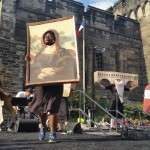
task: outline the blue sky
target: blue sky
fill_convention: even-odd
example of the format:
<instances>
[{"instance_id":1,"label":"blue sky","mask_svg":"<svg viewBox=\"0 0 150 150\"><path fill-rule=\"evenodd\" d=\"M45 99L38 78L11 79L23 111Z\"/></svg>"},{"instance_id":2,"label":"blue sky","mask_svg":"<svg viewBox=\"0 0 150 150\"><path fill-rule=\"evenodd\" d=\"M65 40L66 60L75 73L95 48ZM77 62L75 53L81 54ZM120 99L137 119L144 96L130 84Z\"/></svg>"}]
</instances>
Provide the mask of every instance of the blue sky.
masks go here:
<instances>
[{"instance_id":1,"label":"blue sky","mask_svg":"<svg viewBox=\"0 0 150 150\"><path fill-rule=\"evenodd\" d=\"M76 1L80 2L84 4L84 6L90 5L91 6L95 6L93 7L99 8L105 10L114 5L114 3L118 1L119 0L73 0Z\"/></svg>"}]
</instances>

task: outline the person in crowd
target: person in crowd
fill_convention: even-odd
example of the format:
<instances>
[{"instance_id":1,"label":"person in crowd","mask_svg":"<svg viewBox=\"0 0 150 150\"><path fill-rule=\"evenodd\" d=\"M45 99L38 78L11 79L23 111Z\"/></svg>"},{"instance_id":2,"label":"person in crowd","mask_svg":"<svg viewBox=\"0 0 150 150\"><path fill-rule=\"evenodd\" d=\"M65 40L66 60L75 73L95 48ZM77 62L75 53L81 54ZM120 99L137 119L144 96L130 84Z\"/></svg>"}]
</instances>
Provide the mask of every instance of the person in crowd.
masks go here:
<instances>
[{"instance_id":1,"label":"person in crowd","mask_svg":"<svg viewBox=\"0 0 150 150\"><path fill-rule=\"evenodd\" d=\"M57 142L57 136L56 132L57 128L58 118L57 114L59 109L62 97L63 91L63 83L59 82L60 80L67 79L73 79L75 76L74 71L70 71L69 67L70 68L75 67L73 58L72 58L70 54L67 50L60 47L59 42L59 36L56 30L49 30L43 34L42 39L43 48L41 52L40 52L36 55L32 66L31 65L31 70L34 75L35 76L31 76L31 80L35 81L33 82L39 81L44 82L56 80L58 83L49 84L45 84L35 85L35 94L32 101L30 102L29 107L29 111L38 114L40 127L39 139L42 140L45 138L46 132L47 127L46 126L47 116L49 119L50 127L49 139L49 143L53 142ZM26 55L25 60L27 61L31 61L30 55Z\"/></svg>"},{"instance_id":2,"label":"person in crowd","mask_svg":"<svg viewBox=\"0 0 150 150\"><path fill-rule=\"evenodd\" d=\"M68 97L62 97L61 103L60 106L58 113L58 127L57 132L63 132L64 130L64 125L66 125L67 126L69 122L69 117L68 102Z\"/></svg>"},{"instance_id":3,"label":"person in crowd","mask_svg":"<svg viewBox=\"0 0 150 150\"><path fill-rule=\"evenodd\" d=\"M16 119L17 121L17 116L16 112L11 103L12 97L11 93L8 92L4 86L0 78L0 100L3 101L4 101L4 108L8 111L11 116L11 121L9 126L7 130L8 131L13 131L14 126L15 124ZM4 117L2 116L0 116L0 117ZM1 118L0 120L2 120Z\"/></svg>"},{"instance_id":4,"label":"person in crowd","mask_svg":"<svg viewBox=\"0 0 150 150\"><path fill-rule=\"evenodd\" d=\"M104 90L110 90L112 94L111 100L112 98L112 103L110 107L110 111L109 109L110 114L114 116L115 118L116 116L118 120L119 118L122 124L123 122L123 118L122 114L124 114L123 107L123 95L124 91L128 91L133 90L136 86L136 84L131 84L133 85L129 88L125 86L123 81L120 79L116 79L114 84L111 84L105 87L105 86L100 83L100 87ZM115 127L115 120L112 118L111 117L110 124L110 129L114 129ZM120 113L117 113L116 114L117 109ZM117 116L115 115L117 114Z\"/></svg>"},{"instance_id":5,"label":"person in crowd","mask_svg":"<svg viewBox=\"0 0 150 150\"><path fill-rule=\"evenodd\" d=\"M32 96L33 92L33 89L32 88L28 88L24 91L22 91L18 92L16 96L14 97L21 98L26 98L30 103L30 100L33 95ZM17 113L19 108L19 110L20 118L23 118L21 119L25 118L25 111L24 106L20 106L17 108L16 106L15 108Z\"/></svg>"},{"instance_id":6,"label":"person in crowd","mask_svg":"<svg viewBox=\"0 0 150 150\"><path fill-rule=\"evenodd\" d=\"M76 84L74 83L66 83L68 84L64 84L63 95L60 106L58 113L58 127L57 132L62 132L68 130L69 122L69 102L68 100L71 95L72 95L73 91L75 91L76 87Z\"/></svg>"},{"instance_id":7,"label":"person in crowd","mask_svg":"<svg viewBox=\"0 0 150 150\"><path fill-rule=\"evenodd\" d=\"M99 123L100 126L106 127L110 127L110 120L109 115L105 115Z\"/></svg>"},{"instance_id":8,"label":"person in crowd","mask_svg":"<svg viewBox=\"0 0 150 150\"><path fill-rule=\"evenodd\" d=\"M105 126L110 126L110 122L109 115L105 115L102 119L102 124Z\"/></svg>"}]
</instances>

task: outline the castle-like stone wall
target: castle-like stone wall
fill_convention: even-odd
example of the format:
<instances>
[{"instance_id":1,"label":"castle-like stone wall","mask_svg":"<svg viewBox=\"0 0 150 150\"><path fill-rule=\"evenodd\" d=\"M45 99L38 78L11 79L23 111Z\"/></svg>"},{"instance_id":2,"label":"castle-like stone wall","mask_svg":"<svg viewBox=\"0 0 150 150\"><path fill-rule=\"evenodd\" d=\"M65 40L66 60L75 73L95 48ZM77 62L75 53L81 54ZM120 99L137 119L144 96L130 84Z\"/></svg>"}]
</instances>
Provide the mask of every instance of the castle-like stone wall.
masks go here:
<instances>
[{"instance_id":1,"label":"castle-like stone wall","mask_svg":"<svg viewBox=\"0 0 150 150\"><path fill-rule=\"evenodd\" d=\"M142 61L141 57L142 47L140 28L140 24L138 22L128 18L122 16L118 16L117 18L112 14L108 12L94 8L89 6L87 9L87 13L86 16L87 20L86 37L87 53L88 57L87 62L87 76L91 76L91 71L90 67L92 67L93 66L88 64L92 64L92 59L93 50L95 50L94 54L95 53L104 49L105 51L101 54L103 54L103 71L115 71L127 73L134 73L139 75L139 85L141 88L142 82ZM142 97L137 93L142 93L139 88L135 92L141 99ZM87 81L89 85L92 81L92 78ZM97 46L96 50L94 47ZM96 72L97 68L95 68Z\"/></svg>"},{"instance_id":2,"label":"castle-like stone wall","mask_svg":"<svg viewBox=\"0 0 150 150\"><path fill-rule=\"evenodd\" d=\"M89 5L85 13L84 11L84 7L82 3L77 2L70 0L54 0L50 1L46 0L12 0L11 2L8 0L4 0L2 4L2 21L0 25L1 27L0 33L2 36L0 39L0 43L6 43L0 47L4 51L0 51L0 62L2 62L1 72L4 76L4 81L10 90L16 92L22 88L24 84L25 80L25 65L24 58L26 51L26 22L34 22L53 19L71 15L75 15L77 28L77 30L82 20L82 17L84 14L86 23L85 32L86 58L86 84L92 86L92 82L93 56L99 51L104 50L103 55L103 71L118 71L126 73L132 73L139 74L139 88L135 91L137 96L137 97L141 98L143 94L142 87L142 59L141 57L142 53L142 45L140 29L140 24L135 20L125 17L117 15L113 15L111 12L102 10L90 6ZM82 79L82 53L83 49L82 44L82 35L78 39L79 54L81 74ZM7 54L12 53L12 57L13 61L11 65L8 63L12 61ZM96 68L97 62L95 62L95 70ZM121 9L122 4L118 7ZM120 1L116 6L120 5ZM15 79L19 77L19 81ZM10 76L6 73L9 72ZM123 12L123 9L119 11Z\"/></svg>"},{"instance_id":3,"label":"castle-like stone wall","mask_svg":"<svg viewBox=\"0 0 150 150\"><path fill-rule=\"evenodd\" d=\"M9 40L1 38L0 39L0 72L3 76L3 82L6 87L12 94L16 94L17 91L22 90L24 85L25 79L25 66L24 57L25 43L14 41Z\"/></svg>"},{"instance_id":4,"label":"castle-like stone wall","mask_svg":"<svg viewBox=\"0 0 150 150\"><path fill-rule=\"evenodd\" d=\"M143 76L142 81L144 88L146 84L150 83L150 60L149 56L150 50L149 52L150 46L150 32L149 28L150 24L150 0L135 0L129 1L131 0L125 0L123 4L122 1L119 1L114 7L112 12L117 16L119 13L119 15L123 15L135 20L136 20L140 23L140 27L142 42L143 45L142 50L141 56L142 62L142 70Z\"/></svg>"}]
</instances>

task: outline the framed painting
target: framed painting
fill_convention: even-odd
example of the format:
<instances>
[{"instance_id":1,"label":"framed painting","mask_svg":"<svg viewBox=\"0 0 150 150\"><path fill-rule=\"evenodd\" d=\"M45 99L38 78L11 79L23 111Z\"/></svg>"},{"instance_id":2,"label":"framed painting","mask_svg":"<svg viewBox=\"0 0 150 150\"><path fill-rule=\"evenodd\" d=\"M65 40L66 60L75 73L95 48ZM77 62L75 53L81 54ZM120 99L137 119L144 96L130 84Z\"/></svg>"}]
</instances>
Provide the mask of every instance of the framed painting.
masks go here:
<instances>
[{"instance_id":1,"label":"framed painting","mask_svg":"<svg viewBox=\"0 0 150 150\"><path fill-rule=\"evenodd\" d=\"M27 23L27 57L28 55L30 61L27 61L26 72L26 86L31 85L45 85L49 84L68 83L75 83L79 82L80 78L79 69L79 62L77 46L76 34L75 17L73 16L69 16L67 17L46 21L31 23Z\"/></svg>"}]
</instances>

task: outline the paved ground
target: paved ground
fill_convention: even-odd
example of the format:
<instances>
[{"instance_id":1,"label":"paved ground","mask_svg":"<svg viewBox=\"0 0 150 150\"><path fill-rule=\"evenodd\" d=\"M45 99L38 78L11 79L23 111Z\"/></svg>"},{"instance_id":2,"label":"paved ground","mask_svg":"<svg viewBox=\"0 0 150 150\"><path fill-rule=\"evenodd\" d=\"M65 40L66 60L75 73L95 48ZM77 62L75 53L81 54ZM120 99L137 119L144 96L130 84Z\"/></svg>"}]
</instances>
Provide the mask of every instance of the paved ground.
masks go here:
<instances>
[{"instance_id":1,"label":"paved ground","mask_svg":"<svg viewBox=\"0 0 150 150\"><path fill-rule=\"evenodd\" d=\"M119 137L121 136L115 135L110 135L109 137L105 137L101 135L97 134L95 135L91 133L89 134L84 133L82 134L68 134L66 135L58 134L59 143L49 144L48 141L48 133L44 141L39 141L38 138L38 134L37 132L31 133L24 133L18 132L14 133L6 132L0 132L0 150L34 150L32 149L39 150L149 150L150 148L150 141L148 140L130 140Z\"/></svg>"}]
</instances>

